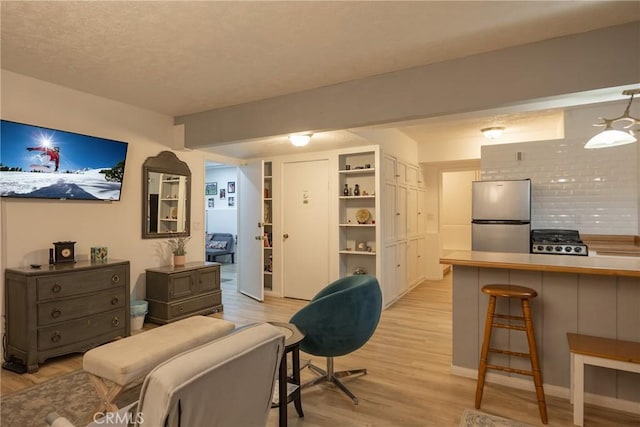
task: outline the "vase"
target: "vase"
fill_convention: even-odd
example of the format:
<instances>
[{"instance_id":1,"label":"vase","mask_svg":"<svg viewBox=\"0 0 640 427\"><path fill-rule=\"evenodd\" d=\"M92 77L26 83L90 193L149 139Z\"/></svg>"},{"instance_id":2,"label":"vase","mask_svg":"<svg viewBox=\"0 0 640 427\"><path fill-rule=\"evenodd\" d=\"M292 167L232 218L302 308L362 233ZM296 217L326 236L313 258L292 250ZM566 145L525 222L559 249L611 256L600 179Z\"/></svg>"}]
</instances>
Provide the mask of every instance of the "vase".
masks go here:
<instances>
[{"instance_id":1,"label":"vase","mask_svg":"<svg viewBox=\"0 0 640 427\"><path fill-rule=\"evenodd\" d=\"M185 264L185 260L186 256L184 255L174 255L174 266L179 267L184 266Z\"/></svg>"}]
</instances>

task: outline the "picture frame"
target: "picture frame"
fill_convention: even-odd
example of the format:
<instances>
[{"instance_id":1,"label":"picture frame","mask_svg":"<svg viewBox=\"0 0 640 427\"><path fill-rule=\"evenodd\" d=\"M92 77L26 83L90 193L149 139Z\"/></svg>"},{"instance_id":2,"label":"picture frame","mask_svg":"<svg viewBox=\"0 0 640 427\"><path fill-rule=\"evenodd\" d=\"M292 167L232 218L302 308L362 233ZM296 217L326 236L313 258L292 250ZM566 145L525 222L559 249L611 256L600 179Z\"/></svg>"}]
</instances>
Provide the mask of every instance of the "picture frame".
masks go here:
<instances>
[{"instance_id":1,"label":"picture frame","mask_svg":"<svg viewBox=\"0 0 640 427\"><path fill-rule=\"evenodd\" d=\"M356 240L355 245L355 250L357 251L361 251L366 252L368 247L366 241L362 241Z\"/></svg>"},{"instance_id":2,"label":"picture frame","mask_svg":"<svg viewBox=\"0 0 640 427\"><path fill-rule=\"evenodd\" d=\"M235 206L235 197L230 197L232 196L228 197L228 206L231 207Z\"/></svg>"},{"instance_id":3,"label":"picture frame","mask_svg":"<svg viewBox=\"0 0 640 427\"><path fill-rule=\"evenodd\" d=\"M235 181L232 181L227 183L227 192L231 194L231 193L235 193Z\"/></svg>"},{"instance_id":4,"label":"picture frame","mask_svg":"<svg viewBox=\"0 0 640 427\"><path fill-rule=\"evenodd\" d=\"M220 193L219 195L220 199L225 199L226 196L225 189L220 189Z\"/></svg>"},{"instance_id":5,"label":"picture frame","mask_svg":"<svg viewBox=\"0 0 640 427\"><path fill-rule=\"evenodd\" d=\"M210 208L214 208L215 203L214 202L214 198L208 198L208 207Z\"/></svg>"},{"instance_id":6,"label":"picture frame","mask_svg":"<svg viewBox=\"0 0 640 427\"><path fill-rule=\"evenodd\" d=\"M205 186L205 195L218 195L217 182L212 182L210 183L206 183Z\"/></svg>"}]
</instances>

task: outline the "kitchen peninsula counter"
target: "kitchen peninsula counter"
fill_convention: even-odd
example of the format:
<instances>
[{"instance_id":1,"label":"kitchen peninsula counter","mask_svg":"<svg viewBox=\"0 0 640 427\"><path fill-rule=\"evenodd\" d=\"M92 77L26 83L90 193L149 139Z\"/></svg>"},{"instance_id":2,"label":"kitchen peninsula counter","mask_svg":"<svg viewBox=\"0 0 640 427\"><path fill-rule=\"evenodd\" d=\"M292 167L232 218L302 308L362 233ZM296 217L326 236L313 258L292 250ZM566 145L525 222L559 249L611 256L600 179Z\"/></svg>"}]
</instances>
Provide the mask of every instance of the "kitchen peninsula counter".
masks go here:
<instances>
[{"instance_id":1,"label":"kitchen peninsula counter","mask_svg":"<svg viewBox=\"0 0 640 427\"><path fill-rule=\"evenodd\" d=\"M453 330L452 373L473 378L477 378L478 360L482 343L488 296L480 292L483 285L494 283L520 285L535 289L539 295L530 301L546 395L569 398L570 359L566 335L569 332L640 342L640 258L634 257L554 255L469 251L460 251L445 254L439 262L452 265ZM637 391L639 382L638 374L588 366L586 373L586 402L635 413L640 411L640 395ZM528 349L525 334L518 331L498 329L493 332L492 347L524 352ZM533 383L530 378L515 374L490 372L486 380L533 391ZM497 363L519 369L530 369L528 359L494 353L493 360ZM497 312L521 316L520 302L499 299Z\"/></svg>"},{"instance_id":2,"label":"kitchen peninsula counter","mask_svg":"<svg viewBox=\"0 0 640 427\"><path fill-rule=\"evenodd\" d=\"M472 251L458 251L446 255L439 261L443 264L447 264L474 267L501 268L520 270L528 270L552 272L620 276L640 277L640 258L634 257L596 256L554 255L521 253L507 253Z\"/></svg>"}]
</instances>

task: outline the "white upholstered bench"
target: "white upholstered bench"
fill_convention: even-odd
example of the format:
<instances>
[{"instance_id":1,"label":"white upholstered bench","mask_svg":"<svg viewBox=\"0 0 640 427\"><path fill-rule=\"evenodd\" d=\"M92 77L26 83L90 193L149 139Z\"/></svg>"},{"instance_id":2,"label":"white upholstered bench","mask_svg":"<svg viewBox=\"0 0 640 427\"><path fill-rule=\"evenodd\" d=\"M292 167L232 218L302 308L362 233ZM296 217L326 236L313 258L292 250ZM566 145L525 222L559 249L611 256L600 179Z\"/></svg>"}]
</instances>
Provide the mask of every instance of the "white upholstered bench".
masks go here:
<instances>
[{"instance_id":1,"label":"white upholstered bench","mask_svg":"<svg viewBox=\"0 0 640 427\"><path fill-rule=\"evenodd\" d=\"M101 401L100 411L114 411L118 409L114 401L124 390L140 383L151 370L161 363L178 354L228 334L235 328L235 323L223 320L199 315L187 318L100 346L86 352L83 358L83 370L88 373Z\"/></svg>"}]
</instances>

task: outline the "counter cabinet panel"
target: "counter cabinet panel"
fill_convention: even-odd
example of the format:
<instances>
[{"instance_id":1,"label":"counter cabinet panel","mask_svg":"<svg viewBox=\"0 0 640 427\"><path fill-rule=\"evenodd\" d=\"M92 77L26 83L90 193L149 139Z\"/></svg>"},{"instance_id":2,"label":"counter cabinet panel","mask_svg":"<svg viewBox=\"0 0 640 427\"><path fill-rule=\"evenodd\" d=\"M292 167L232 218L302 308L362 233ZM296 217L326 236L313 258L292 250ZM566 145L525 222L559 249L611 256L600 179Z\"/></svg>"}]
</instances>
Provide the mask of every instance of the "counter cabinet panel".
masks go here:
<instances>
[{"instance_id":1,"label":"counter cabinet panel","mask_svg":"<svg viewBox=\"0 0 640 427\"><path fill-rule=\"evenodd\" d=\"M484 324L489 297L481 292L482 286L492 283L516 284L534 288L539 295L531 300L532 312L544 383L551 385L568 388L570 379L570 358L565 333L571 332L640 342L640 278L628 277L498 268L471 267L453 264L453 366L469 370L477 370L484 329ZM621 371L604 370L588 366L585 375L587 387L585 392L631 402L639 402L637 375ZM492 342L494 347L507 346L516 351L526 349L526 340L515 331L501 330L495 333ZM518 315L520 310L519 301L500 301L497 312ZM515 368L527 367L527 361L516 357L503 355L491 355L504 358L496 361ZM499 373L518 378L523 378L515 374Z\"/></svg>"}]
</instances>

